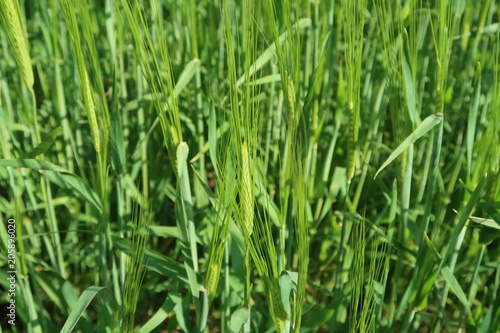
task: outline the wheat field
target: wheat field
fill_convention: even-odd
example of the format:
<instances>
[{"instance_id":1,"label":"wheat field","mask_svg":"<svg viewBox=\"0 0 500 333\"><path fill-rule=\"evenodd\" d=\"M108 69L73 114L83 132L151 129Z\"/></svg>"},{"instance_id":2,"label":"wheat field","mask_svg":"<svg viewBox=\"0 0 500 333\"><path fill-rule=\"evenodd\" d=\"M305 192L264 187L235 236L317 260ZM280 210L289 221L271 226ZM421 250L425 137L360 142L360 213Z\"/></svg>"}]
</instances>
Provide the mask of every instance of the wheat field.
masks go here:
<instances>
[{"instance_id":1,"label":"wheat field","mask_svg":"<svg viewBox=\"0 0 500 333\"><path fill-rule=\"evenodd\" d=\"M0 2L0 270L0 332L258 332L465 332L490 333L500 331L500 4L491 0L307 0L86 0L4 0Z\"/></svg>"}]
</instances>

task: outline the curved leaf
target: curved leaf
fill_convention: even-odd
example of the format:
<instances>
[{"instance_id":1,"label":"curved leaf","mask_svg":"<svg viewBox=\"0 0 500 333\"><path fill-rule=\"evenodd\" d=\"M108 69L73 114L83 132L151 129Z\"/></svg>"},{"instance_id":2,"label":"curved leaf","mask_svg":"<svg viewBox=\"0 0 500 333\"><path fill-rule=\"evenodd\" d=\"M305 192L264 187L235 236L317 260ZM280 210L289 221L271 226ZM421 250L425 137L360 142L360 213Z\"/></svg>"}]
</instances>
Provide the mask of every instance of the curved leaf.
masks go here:
<instances>
[{"instance_id":1,"label":"curved leaf","mask_svg":"<svg viewBox=\"0 0 500 333\"><path fill-rule=\"evenodd\" d=\"M442 121L443 115L439 113L437 113L430 116L423 120L421 124L398 146L378 170L373 178L376 178L378 174L392 162L412 144Z\"/></svg>"},{"instance_id":2,"label":"curved leaf","mask_svg":"<svg viewBox=\"0 0 500 333\"><path fill-rule=\"evenodd\" d=\"M187 284L188 281L185 268L177 262L157 252L146 249L145 252L143 264L148 268L164 276L180 282ZM123 252L129 255L132 253L132 243L128 240L117 237L112 237L114 247Z\"/></svg>"},{"instance_id":3,"label":"curved leaf","mask_svg":"<svg viewBox=\"0 0 500 333\"><path fill-rule=\"evenodd\" d=\"M26 154L23 158L33 158L37 156L45 153L53 144L54 143L57 136L61 131L63 126L59 126L53 130L43 139L41 143L37 146L30 152Z\"/></svg>"},{"instance_id":4,"label":"curved leaf","mask_svg":"<svg viewBox=\"0 0 500 333\"><path fill-rule=\"evenodd\" d=\"M82 198L95 207L100 212L102 212L102 205L97 195L81 178L65 169L47 161L31 159L16 159L14 160L0 160L0 166L8 167L33 169L34 170L52 171L55 173L45 173L50 180L64 187L66 187L72 190Z\"/></svg>"},{"instance_id":5,"label":"curved leaf","mask_svg":"<svg viewBox=\"0 0 500 333\"><path fill-rule=\"evenodd\" d=\"M66 322L61 330L61 333L68 333L73 331L76 325L86 309L92 301L96 296L107 296L107 295L111 296L111 299L114 300L113 305L116 309L116 301L111 291L104 287L97 287L93 286L86 289L82 294L75 305L70 314Z\"/></svg>"}]
</instances>

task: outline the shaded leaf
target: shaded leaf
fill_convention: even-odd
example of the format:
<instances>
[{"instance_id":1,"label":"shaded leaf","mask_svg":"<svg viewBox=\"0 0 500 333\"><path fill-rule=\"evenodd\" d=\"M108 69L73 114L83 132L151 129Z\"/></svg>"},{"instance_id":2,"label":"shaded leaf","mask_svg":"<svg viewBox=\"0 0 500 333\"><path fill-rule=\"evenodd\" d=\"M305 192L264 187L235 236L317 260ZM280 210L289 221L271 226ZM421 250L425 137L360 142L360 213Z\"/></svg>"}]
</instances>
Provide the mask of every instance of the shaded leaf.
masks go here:
<instances>
[{"instance_id":1,"label":"shaded leaf","mask_svg":"<svg viewBox=\"0 0 500 333\"><path fill-rule=\"evenodd\" d=\"M96 193L79 177L63 168L49 162L40 160L30 159L18 159L14 160L0 160L0 166L20 168L26 168L35 170L52 171L56 173L46 173L50 180L60 184L61 185L66 185L66 187L75 191L75 193L92 205L100 212L102 212L102 205ZM62 182L58 182L58 177Z\"/></svg>"},{"instance_id":2,"label":"shaded leaf","mask_svg":"<svg viewBox=\"0 0 500 333\"><path fill-rule=\"evenodd\" d=\"M30 159L42 154L43 154L52 146L55 141L57 136L62 130L62 126L59 126L53 130L43 139L41 143L37 146L30 152L22 156L22 158Z\"/></svg>"}]
</instances>

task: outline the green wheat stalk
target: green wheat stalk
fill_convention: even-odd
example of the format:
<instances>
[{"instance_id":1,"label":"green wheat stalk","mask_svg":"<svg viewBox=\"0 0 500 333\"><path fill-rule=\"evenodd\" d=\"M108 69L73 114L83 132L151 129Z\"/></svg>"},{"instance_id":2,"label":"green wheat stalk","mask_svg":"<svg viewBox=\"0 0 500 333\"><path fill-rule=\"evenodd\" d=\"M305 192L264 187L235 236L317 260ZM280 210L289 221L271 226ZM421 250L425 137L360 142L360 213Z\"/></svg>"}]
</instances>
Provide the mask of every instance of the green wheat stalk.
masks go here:
<instances>
[{"instance_id":1,"label":"green wheat stalk","mask_svg":"<svg viewBox=\"0 0 500 333\"><path fill-rule=\"evenodd\" d=\"M80 31L78 25L74 5L75 4L68 0L58 0L66 21L71 38L76 61L76 65L81 92L84 104L84 108L89 122L93 144L95 151L99 153L101 149L101 141L99 125L97 119L94 98L85 63L81 45Z\"/></svg>"},{"instance_id":2,"label":"green wheat stalk","mask_svg":"<svg viewBox=\"0 0 500 333\"><path fill-rule=\"evenodd\" d=\"M347 181L350 182L354 175L356 166L360 111L361 104L360 93L362 62L363 48L363 35L367 3L367 0L351 1L347 0L343 0L342 5L344 9L344 32L346 49L345 53L346 61L347 85L347 100L349 120L347 162Z\"/></svg>"}]
</instances>

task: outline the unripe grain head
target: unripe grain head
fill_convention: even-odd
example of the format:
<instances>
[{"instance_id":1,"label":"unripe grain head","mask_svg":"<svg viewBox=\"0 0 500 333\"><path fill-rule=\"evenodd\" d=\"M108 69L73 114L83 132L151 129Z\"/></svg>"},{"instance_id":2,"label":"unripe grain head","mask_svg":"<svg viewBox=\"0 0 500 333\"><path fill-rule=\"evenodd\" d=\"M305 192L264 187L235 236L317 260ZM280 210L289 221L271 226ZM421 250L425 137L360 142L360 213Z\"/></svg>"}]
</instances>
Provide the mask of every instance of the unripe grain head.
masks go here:
<instances>
[{"instance_id":1,"label":"unripe grain head","mask_svg":"<svg viewBox=\"0 0 500 333\"><path fill-rule=\"evenodd\" d=\"M14 52L16 62L19 68L22 80L30 90L33 89L34 80L30 57L28 48L28 44L24 34L19 11L13 0L4 0L0 2L0 7L3 21L4 21L9 42Z\"/></svg>"}]
</instances>

